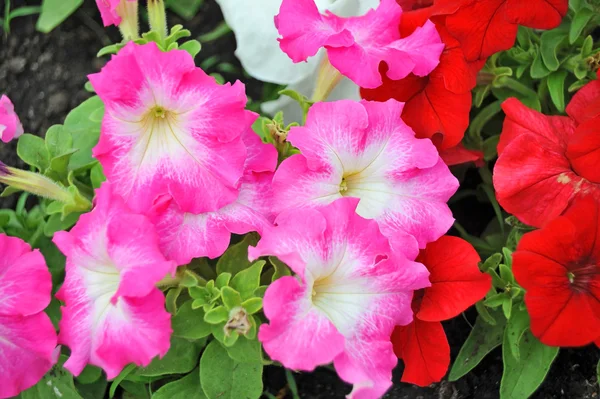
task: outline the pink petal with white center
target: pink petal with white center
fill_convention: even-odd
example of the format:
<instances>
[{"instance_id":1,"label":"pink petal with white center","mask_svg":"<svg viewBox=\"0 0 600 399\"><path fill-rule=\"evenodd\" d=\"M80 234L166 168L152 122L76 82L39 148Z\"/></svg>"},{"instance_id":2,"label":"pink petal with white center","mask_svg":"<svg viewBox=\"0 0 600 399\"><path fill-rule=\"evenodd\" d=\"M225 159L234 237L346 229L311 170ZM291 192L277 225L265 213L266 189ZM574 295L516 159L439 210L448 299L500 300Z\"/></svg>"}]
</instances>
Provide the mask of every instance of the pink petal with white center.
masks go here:
<instances>
[{"instance_id":1,"label":"pink petal with white center","mask_svg":"<svg viewBox=\"0 0 600 399\"><path fill-rule=\"evenodd\" d=\"M10 316L0 315L0 398L7 398L15 396L34 385L47 373L56 362L55 350L57 342L55 329L47 315L43 311L29 316Z\"/></svg>"},{"instance_id":2,"label":"pink petal with white center","mask_svg":"<svg viewBox=\"0 0 600 399\"><path fill-rule=\"evenodd\" d=\"M253 231L261 233L266 228L270 226L273 219L271 199L271 189L272 173L266 172L255 174L250 174L242 179L239 195L235 202L222 208L217 211L198 214L186 213L182 211L177 204L168 197L159 200L150 213L160 238L160 246L165 256L180 265L188 264L193 258L204 257L215 258L222 255L229 245L231 233L244 234Z\"/></svg>"},{"instance_id":3,"label":"pink petal with white center","mask_svg":"<svg viewBox=\"0 0 600 399\"><path fill-rule=\"evenodd\" d=\"M99 143L94 149L94 154L103 166L107 179L114 183L115 189L135 212L146 212L159 195L170 194L185 212L199 213L213 211L234 201L237 195L236 186L243 173L246 151L241 136L251 125L257 116L244 108L246 103L243 83L220 85L211 77L195 66L193 59L185 50L163 52L153 43L142 45L128 43L100 72L89 77L96 91L106 106ZM211 192L211 195L197 196L196 192Z\"/></svg>"},{"instance_id":4,"label":"pink petal with white center","mask_svg":"<svg viewBox=\"0 0 600 399\"><path fill-rule=\"evenodd\" d=\"M51 277L44 258L38 249L32 251L30 247L21 239L0 234L0 252L2 256L0 260L0 315L15 315L29 316L43 311L50 304L52 285Z\"/></svg>"},{"instance_id":5,"label":"pink petal with white center","mask_svg":"<svg viewBox=\"0 0 600 399\"><path fill-rule=\"evenodd\" d=\"M149 219L144 216L132 213L107 182L97 191L96 206L90 213L83 215L71 231L55 233L54 242L67 257L65 281L56 296L64 302L60 324L59 342L70 347L71 355L65 364L66 368L77 376L87 363L102 367L107 373L108 378L114 378L127 363L146 365L157 355L164 355L169 348L170 318L164 307L164 298L155 286L158 281L175 270L175 263L166 260L160 251L158 237ZM120 347L114 344L128 339L130 343L135 330L136 344Z\"/></svg>"},{"instance_id":6,"label":"pink petal with white center","mask_svg":"<svg viewBox=\"0 0 600 399\"><path fill-rule=\"evenodd\" d=\"M382 0L377 9L368 11L364 16L341 18L329 12L324 15L320 15L313 0L284 0L279 14L276 18L276 24L282 38L280 40L282 50L287 53L294 62L305 61L308 57L316 54L320 47L325 47L332 65L344 75L360 86L366 88L375 88L383 84L379 69L381 62L387 62L389 69L386 75L395 80L401 79L412 73L421 76L427 75L437 66L444 47L433 23L429 22L406 38L401 38L398 28L402 12L401 7L393 0Z\"/></svg>"},{"instance_id":7,"label":"pink petal with white center","mask_svg":"<svg viewBox=\"0 0 600 399\"><path fill-rule=\"evenodd\" d=\"M403 104L392 99L384 103L362 101L358 103L343 101L315 104L308 113L306 126L292 128L288 136L289 141L301 150L301 155L295 155L285 160L278 169L273 180L274 204L276 212L299 207L316 207L328 204L342 197L352 197L361 199L356 211L360 216L377 221L386 236L393 238L403 233L414 235L420 248L442 236L452 224L453 220L446 202L458 187L458 183L444 164L430 140L415 138L412 130L400 120ZM408 250L407 254L415 254L414 250Z\"/></svg>"},{"instance_id":8,"label":"pink petal with white center","mask_svg":"<svg viewBox=\"0 0 600 399\"><path fill-rule=\"evenodd\" d=\"M6 143L10 142L12 139L17 138L24 133L23 127L14 109L14 107L10 99L5 95L0 96L0 139Z\"/></svg>"},{"instance_id":9,"label":"pink petal with white center","mask_svg":"<svg viewBox=\"0 0 600 399\"><path fill-rule=\"evenodd\" d=\"M429 285L427 271L423 265L413 262L391 248L388 241L380 232L376 223L356 215L357 199L343 198L327 206L316 209L303 208L283 213L276 220L276 226L266 230L255 248L249 248L250 259L266 255L276 256L289 265L301 280L291 277L279 280L269 287L264 299L265 313L271 324L261 326L259 337L269 356L280 361L287 367L309 370L320 364L326 364L337 351L340 339L332 332L331 325L343 338L343 349L333 359L341 378L356 385L357 392L365 392L366 386L382 394L391 384L391 372L396 362L389 339L395 325L403 325L412 322L411 302L413 291Z\"/></svg>"}]
</instances>

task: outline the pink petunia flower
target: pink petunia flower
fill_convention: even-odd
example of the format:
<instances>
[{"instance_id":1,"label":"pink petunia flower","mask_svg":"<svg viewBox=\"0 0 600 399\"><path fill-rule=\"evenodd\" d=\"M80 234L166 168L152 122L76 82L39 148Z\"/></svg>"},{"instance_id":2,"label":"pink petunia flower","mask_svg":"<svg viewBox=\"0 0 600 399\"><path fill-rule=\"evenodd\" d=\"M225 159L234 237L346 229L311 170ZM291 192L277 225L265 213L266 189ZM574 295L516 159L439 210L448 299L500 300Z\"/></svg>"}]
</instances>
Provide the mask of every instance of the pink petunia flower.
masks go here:
<instances>
[{"instance_id":1,"label":"pink petunia flower","mask_svg":"<svg viewBox=\"0 0 600 399\"><path fill-rule=\"evenodd\" d=\"M216 258L224 253L229 244L231 234L243 234L253 231L262 232L264 228L270 226L273 219L271 202L272 196L271 183L278 156L276 149L271 145L263 144L258 136L251 130L247 130L242 137L249 155L246 161L244 177L240 181L238 198L232 203L216 211L197 214L182 212L177 203L168 196L163 197L158 200L150 213L160 238L160 246L166 257L174 260L181 265L189 263L193 258L202 257Z\"/></svg>"},{"instance_id":2,"label":"pink petunia flower","mask_svg":"<svg viewBox=\"0 0 600 399\"><path fill-rule=\"evenodd\" d=\"M24 133L23 127L14 109L14 107L10 99L5 95L0 96L0 139L6 143L10 142L11 140L20 136Z\"/></svg>"},{"instance_id":3,"label":"pink petunia flower","mask_svg":"<svg viewBox=\"0 0 600 399\"><path fill-rule=\"evenodd\" d=\"M134 363L145 367L156 355L164 356L170 345L170 316L164 308L164 296L154 285L174 269L177 265L165 259L158 247L158 237L150 221L144 216L132 213L120 197L114 194L111 186L106 183L97 191L96 206L90 213L83 215L71 231L55 233L54 242L67 257L65 282L57 294L58 298L64 302L60 324L59 342L71 348L71 355L64 366L75 375L79 374L87 363L103 368L109 379L116 377L126 364Z\"/></svg>"},{"instance_id":4,"label":"pink petunia flower","mask_svg":"<svg viewBox=\"0 0 600 399\"><path fill-rule=\"evenodd\" d=\"M412 321L411 301L414 290L428 286L428 272L424 266L408 259L403 253L392 250L387 239L380 233L377 224L356 215L357 199L346 198L320 209L300 209L282 214L276 220L277 226L265 230L257 246L249 248L250 260L266 255L275 255L289 266L298 276L280 278L270 285L264 297L264 310L269 322L260 327L259 338L270 357L290 369L311 371L318 366L333 362L340 377L355 386L350 398L379 398L391 385L392 370L397 362L390 339L391 333L396 325L406 325Z\"/></svg>"},{"instance_id":5,"label":"pink petunia flower","mask_svg":"<svg viewBox=\"0 0 600 399\"><path fill-rule=\"evenodd\" d=\"M381 62L386 62L388 66L387 76L393 80L402 79L411 73L420 76L428 75L438 64L444 46L431 20L407 37L401 39L399 29L402 10L395 0L382 0L378 8L358 17L342 18L328 12L320 14L314 0L284 0L279 13L275 18L275 23L281 36L279 40L281 48L296 64L316 54L321 47L325 48L331 64L340 72L363 88L377 88L383 83L379 68Z\"/></svg>"},{"instance_id":6,"label":"pink petunia flower","mask_svg":"<svg viewBox=\"0 0 600 399\"><path fill-rule=\"evenodd\" d=\"M454 178L429 139L417 139L411 129L403 123L400 117L404 104L391 99L384 103L366 101L356 102L344 100L330 103L318 103L311 107L305 127L295 127L290 130L288 138L291 143L301 150L301 154L295 155L282 162L273 179L274 207L276 212L304 206L312 207L325 205L343 197L353 197L361 199L356 211L361 217L377 220L383 234L392 239L403 232L415 236L420 248L442 236L451 226L454 219L446 203L458 187L458 181Z\"/></svg>"},{"instance_id":7,"label":"pink petunia flower","mask_svg":"<svg viewBox=\"0 0 600 399\"><path fill-rule=\"evenodd\" d=\"M137 2L137 0L96 0L97 6L101 14L102 22L105 27L112 25L119 26L122 20L123 15L120 15L119 10L119 6L125 6L120 3L131 2Z\"/></svg>"},{"instance_id":8,"label":"pink petunia flower","mask_svg":"<svg viewBox=\"0 0 600 399\"><path fill-rule=\"evenodd\" d=\"M50 301L52 285L51 277L42 254L37 250L33 250L21 239L0 234L0 316L0 398L13 397L37 383L57 360L55 350L57 343L56 332L49 318L44 312Z\"/></svg>"},{"instance_id":9,"label":"pink petunia flower","mask_svg":"<svg viewBox=\"0 0 600 399\"><path fill-rule=\"evenodd\" d=\"M138 212L146 212L158 196L169 194L183 211L197 214L216 210L234 201L238 194L237 184L243 173L246 151L241 135L256 120L256 114L245 110L246 99L243 83L220 85L196 66L190 54L182 50L163 52L153 43L142 45L128 43L99 73L90 75L90 81L106 107L99 144L94 149L94 155L100 162L109 181L132 209Z\"/></svg>"}]
</instances>

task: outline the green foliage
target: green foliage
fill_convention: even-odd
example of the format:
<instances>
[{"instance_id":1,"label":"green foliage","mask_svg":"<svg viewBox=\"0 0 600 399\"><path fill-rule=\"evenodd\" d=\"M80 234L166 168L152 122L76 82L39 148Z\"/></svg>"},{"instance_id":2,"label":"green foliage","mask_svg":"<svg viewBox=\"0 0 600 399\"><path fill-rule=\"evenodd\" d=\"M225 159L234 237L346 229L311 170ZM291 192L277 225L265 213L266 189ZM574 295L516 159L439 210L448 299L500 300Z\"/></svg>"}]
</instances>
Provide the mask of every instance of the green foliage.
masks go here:
<instances>
[{"instance_id":1,"label":"green foliage","mask_svg":"<svg viewBox=\"0 0 600 399\"><path fill-rule=\"evenodd\" d=\"M212 341L207 347L202 356L200 363L200 378L203 391L209 399L233 399L246 398L251 399L260 397L263 389L262 376L263 367L262 362L252 361L248 362L242 361L236 361L229 356L227 351L218 341Z\"/></svg>"},{"instance_id":2,"label":"green foliage","mask_svg":"<svg viewBox=\"0 0 600 399\"><path fill-rule=\"evenodd\" d=\"M504 335L505 321L502 316L498 311L492 311L492 318L498 321L495 325L489 324L481 318L478 318L472 330L460 351L450 371L448 378L451 381L456 381L465 375L480 363L486 355L501 344Z\"/></svg>"},{"instance_id":3,"label":"green foliage","mask_svg":"<svg viewBox=\"0 0 600 399\"><path fill-rule=\"evenodd\" d=\"M204 0L167 0L165 5L169 8L174 12L183 18L187 20L191 20L197 13L202 5L204 4Z\"/></svg>"},{"instance_id":4,"label":"green foliage","mask_svg":"<svg viewBox=\"0 0 600 399\"><path fill-rule=\"evenodd\" d=\"M164 385L153 394L151 399L207 399L207 396L203 392L200 380L200 373L198 369L196 369L186 376L177 380Z\"/></svg>"},{"instance_id":5,"label":"green foliage","mask_svg":"<svg viewBox=\"0 0 600 399\"><path fill-rule=\"evenodd\" d=\"M37 22L36 27L37 30L44 33L48 33L61 23L78 9L83 4L83 0L43 0L42 3L40 16Z\"/></svg>"},{"instance_id":6,"label":"green foliage","mask_svg":"<svg viewBox=\"0 0 600 399\"><path fill-rule=\"evenodd\" d=\"M518 350L520 354L520 360L517 360L513 355L512 351L508 345L503 345L503 350L504 370L501 382L500 391L500 395L501 399L517 399L528 398L539 386L545 378L552 364L558 353L559 349L554 347L549 347L539 342L528 330L521 339Z\"/></svg>"},{"instance_id":7,"label":"green foliage","mask_svg":"<svg viewBox=\"0 0 600 399\"><path fill-rule=\"evenodd\" d=\"M82 397L78 392L75 386L72 374L65 370L62 366L67 357L61 355L59 363L52 368L37 384L20 394L19 399L88 399Z\"/></svg>"}]
</instances>

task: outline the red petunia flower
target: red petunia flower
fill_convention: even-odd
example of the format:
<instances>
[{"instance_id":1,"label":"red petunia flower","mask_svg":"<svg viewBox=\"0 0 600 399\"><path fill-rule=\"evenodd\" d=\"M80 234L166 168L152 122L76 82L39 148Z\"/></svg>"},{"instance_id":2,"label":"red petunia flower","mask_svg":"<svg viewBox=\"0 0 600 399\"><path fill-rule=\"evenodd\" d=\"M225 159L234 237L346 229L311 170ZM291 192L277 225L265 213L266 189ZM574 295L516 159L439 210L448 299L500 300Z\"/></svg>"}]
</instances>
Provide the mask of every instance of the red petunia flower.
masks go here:
<instances>
[{"instance_id":1,"label":"red petunia flower","mask_svg":"<svg viewBox=\"0 0 600 399\"><path fill-rule=\"evenodd\" d=\"M472 150L466 148L460 143L454 147L444 150L440 151L440 156L446 165L449 166L457 165L470 162L474 162L477 167L481 167L485 164L484 159L484 152L477 150Z\"/></svg>"},{"instance_id":2,"label":"red petunia flower","mask_svg":"<svg viewBox=\"0 0 600 399\"><path fill-rule=\"evenodd\" d=\"M431 7L403 13L400 29L403 38L430 19L434 22L443 42L446 46L441 56L439 65L429 76L419 77L412 74L405 79L394 81L386 78L383 72L384 84L376 89L361 89L362 97L369 100L384 101L393 98L406 103L402 117L420 138L430 138L440 150L451 148L460 142L469 123L469 114L472 99L470 91L476 86L476 74L486 61L471 63L467 62L458 42L449 34L444 25L444 17L438 15L443 9Z\"/></svg>"},{"instance_id":3,"label":"red petunia flower","mask_svg":"<svg viewBox=\"0 0 600 399\"><path fill-rule=\"evenodd\" d=\"M513 97L502 104L506 116L498 148L499 157L494 169L494 185L499 203L523 222L536 227L540 227L549 221L563 213L573 199L580 196L591 195L600 200L600 173L597 168L600 160L600 82L595 80L584 87L575 95L567 108L568 117L562 116L546 116L525 106Z\"/></svg>"},{"instance_id":4,"label":"red petunia flower","mask_svg":"<svg viewBox=\"0 0 600 399\"><path fill-rule=\"evenodd\" d=\"M588 344L598 340L600 333L600 213L598 202L590 197L577 199L564 215L553 220L541 229L524 235L513 255L513 270L517 281L526 290L525 301L531 320L531 331L542 343L552 346L579 346Z\"/></svg>"},{"instance_id":5,"label":"red petunia flower","mask_svg":"<svg viewBox=\"0 0 600 399\"><path fill-rule=\"evenodd\" d=\"M467 60L472 61L486 58L495 53L511 48L516 38L518 25L539 29L551 29L558 26L568 10L568 0L439 0L435 3L450 3L460 7L456 12L446 18L446 26L451 34L459 41Z\"/></svg>"},{"instance_id":6,"label":"red petunia flower","mask_svg":"<svg viewBox=\"0 0 600 399\"><path fill-rule=\"evenodd\" d=\"M491 277L480 272L478 265L480 257L472 246L462 239L450 236L443 236L423 249L416 260L425 265L430 273L431 287L416 292L412 304L415 315L413 322L409 325L396 327L392 336L395 354L405 362L405 368L402 381L422 386L426 386L438 381L446 374L450 361L450 348L441 321L453 318L484 297L491 287Z\"/></svg>"}]
</instances>

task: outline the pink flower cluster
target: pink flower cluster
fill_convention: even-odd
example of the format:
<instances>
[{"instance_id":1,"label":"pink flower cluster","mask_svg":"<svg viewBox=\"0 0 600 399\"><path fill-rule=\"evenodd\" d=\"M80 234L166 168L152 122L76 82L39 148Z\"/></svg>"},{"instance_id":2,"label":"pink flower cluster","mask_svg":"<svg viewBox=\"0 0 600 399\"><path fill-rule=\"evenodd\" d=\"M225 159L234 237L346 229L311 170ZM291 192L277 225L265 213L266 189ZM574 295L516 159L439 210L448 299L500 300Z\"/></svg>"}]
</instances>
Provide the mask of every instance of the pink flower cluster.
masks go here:
<instances>
[{"instance_id":1,"label":"pink flower cluster","mask_svg":"<svg viewBox=\"0 0 600 399\"><path fill-rule=\"evenodd\" d=\"M288 264L297 276L278 279L265 293L264 309L270 323L262 326L258 336L269 355L291 369L309 370L332 361L341 378L354 385L353 398L379 398L391 385L391 372L397 361L390 338L395 326L409 324L413 318L411 303L414 290L430 286L426 267L414 261L420 248L442 236L454 222L446 202L459 186L429 139L419 139L400 118L404 104L391 100L385 103L341 101L315 104L309 111L305 126L292 128L287 139L302 152L285 160L277 167L277 150L263 142L250 128L258 116L247 110L243 83L220 85L197 66L185 50L162 51L153 43L142 45L129 43L98 73L88 77L106 107L99 142L93 151L108 180L96 193L94 210L83 216L71 231L56 233L54 241L67 258L66 279L57 296L63 303L58 342L69 347L72 354L64 366L77 376L87 363L103 368L112 379L130 362L143 366L168 351L171 326L157 282L197 257L219 257L229 245L230 235L258 231L263 239L248 252L251 259L272 254ZM402 12L394 0L383 0L379 8L361 17L345 19L329 14L320 16L312 0L285 0L277 20L283 49L297 59L305 59L324 45L334 66L363 86L380 85L379 62L390 62L389 78L400 78L410 73L425 75L435 68L443 46L432 24L401 40L395 28Z\"/></svg>"}]
</instances>

